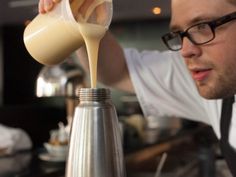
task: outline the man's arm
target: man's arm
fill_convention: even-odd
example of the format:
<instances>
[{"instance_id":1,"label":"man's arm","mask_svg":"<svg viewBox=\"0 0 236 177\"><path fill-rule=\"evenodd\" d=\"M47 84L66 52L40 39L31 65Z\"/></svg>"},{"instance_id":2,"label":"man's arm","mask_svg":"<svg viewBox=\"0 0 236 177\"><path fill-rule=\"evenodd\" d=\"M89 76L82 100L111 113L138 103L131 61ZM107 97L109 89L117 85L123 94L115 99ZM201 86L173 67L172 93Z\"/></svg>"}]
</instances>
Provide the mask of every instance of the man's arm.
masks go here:
<instances>
[{"instance_id":1,"label":"man's arm","mask_svg":"<svg viewBox=\"0 0 236 177\"><path fill-rule=\"evenodd\" d=\"M130 92L134 92L133 87L128 70L124 55L123 50L116 40L115 39L110 32L107 32L103 39L101 41L99 49L98 62L98 70L97 72L99 81L104 84L112 87L118 89ZM88 74L89 72L88 59L86 51L85 46L80 48L77 52L80 62L82 66L86 71Z\"/></svg>"},{"instance_id":2,"label":"man's arm","mask_svg":"<svg viewBox=\"0 0 236 177\"><path fill-rule=\"evenodd\" d=\"M98 80L102 83L111 87L125 91L132 92L134 92L133 86L130 77L126 63L124 53L122 48L118 43L116 40L109 31L108 31L104 37L101 41L99 49L98 62ZM78 57L82 66L87 73L89 73L89 68L88 59L86 51L85 46L84 46L77 50ZM52 10L54 5L59 1L57 0L40 0L39 3L39 12L42 13L46 13L51 10Z\"/></svg>"}]
</instances>

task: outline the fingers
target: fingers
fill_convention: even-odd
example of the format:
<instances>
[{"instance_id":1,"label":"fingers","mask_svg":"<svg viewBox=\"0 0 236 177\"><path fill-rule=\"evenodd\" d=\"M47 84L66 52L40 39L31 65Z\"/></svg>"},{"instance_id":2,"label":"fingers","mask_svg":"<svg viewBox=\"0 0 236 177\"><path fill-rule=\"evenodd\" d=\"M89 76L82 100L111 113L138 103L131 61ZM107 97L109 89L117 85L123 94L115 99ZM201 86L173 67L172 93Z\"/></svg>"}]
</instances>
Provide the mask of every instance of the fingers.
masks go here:
<instances>
[{"instance_id":1,"label":"fingers","mask_svg":"<svg viewBox=\"0 0 236 177\"><path fill-rule=\"evenodd\" d=\"M51 0L55 3L58 3L62 0Z\"/></svg>"},{"instance_id":2,"label":"fingers","mask_svg":"<svg viewBox=\"0 0 236 177\"><path fill-rule=\"evenodd\" d=\"M85 19L85 16L89 7L94 3L94 0L84 0L82 4L79 8L78 10L80 14L82 14Z\"/></svg>"},{"instance_id":3,"label":"fingers","mask_svg":"<svg viewBox=\"0 0 236 177\"><path fill-rule=\"evenodd\" d=\"M44 14L42 13L46 13L46 11L44 9L44 0L40 0L38 4L38 12Z\"/></svg>"},{"instance_id":4,"label":"fingers","mask_svg":"<svg viewBox=\"0 0 236 177\"><path fill-rule=\"evenodd\" d=\"M40 0L38 5L38 9L39 13L45 13L51 11L56 3L60 2L60 0Z\"/></svg>"},{"instance_id":5,"label":"fingers","mask_svg":"<svg viewBox=\"0 0 236 177\"><path fill-rule=\"evenodd\" d=\"M100 5L96 8L97 22L97 23L102 25L106 25L106 23L108 19L106 18L108 18L107 14L108 16L107 12L108 14L109 12L108 13L105 5L104 3Z\"/></svg>"},{"instance_id":6,"label":"fingers","mask_svg":"<svg viewBox=\"0 0 236 177\"><path fill-rule=\"evenodd\" d=\"M44 0L44 9L47 13L48 12L53 8L54 4L55 3L51 0Z\"/></svg>"}]
</instances>

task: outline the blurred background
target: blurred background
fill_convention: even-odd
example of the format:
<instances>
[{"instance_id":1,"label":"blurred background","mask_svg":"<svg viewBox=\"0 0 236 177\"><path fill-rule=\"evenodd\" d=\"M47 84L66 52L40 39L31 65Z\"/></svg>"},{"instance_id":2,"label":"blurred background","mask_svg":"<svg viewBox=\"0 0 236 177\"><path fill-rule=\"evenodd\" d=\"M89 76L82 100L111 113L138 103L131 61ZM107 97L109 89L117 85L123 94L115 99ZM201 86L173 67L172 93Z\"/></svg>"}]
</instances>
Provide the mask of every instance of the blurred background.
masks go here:
<instances>
[{"instance_id":1,"label":"blurred background","mask_svg":"<svg viewBox=\"0 0 236 177\"><path fill-rule=\"evenodd\" d=\"M32 58L27 52L23 43L23 32L27 23L37 15L37 10L38 0L1 0L0 5L0 107L0 122L14 126L20 123L29 131L32 136L36 136L37 133L35 129L29 130L32 124L27 122L34 122L38 127L42 126L46 130L50 129L50 123L57 127L56 121L65 121L66 113L65 98L58 96L37 98L36 91L36 81L43 66ZM110 29L124 47L135 47L141 50L145 49L149 50L156 49L165 50L164 46L159 37L168 30L168 22L170 14L170 0L160 0L156 1L152 0L114 0L114 8L113 21ZM124 107L124 101L122 101L122 96L130 95L113 89L112 96L118 112L125 112ZM35 145L40 145L45 139L39 137L35 140ZM41 134L45 136L49 133L45 131ZM75 56L73 56L75 62L79 63ZM12 114L7 116L11 116L13 118L6 118L7 114ZM29 111L26 115L25 111ZM132 95L131 100L134 100ZM39 113L34 114L35 111Z\"/></svg>"},{"instance_id":2,"label":"blurred background","mask_svg":"<svg viewBox=\"0 0 236 177\"><path fill-rule=\"evenodd\" d=\"M69 92L77 87L85 86L88 82L88 77L79 66L79 59L73 54L67 59L67 63L57 68L46 68L31 57L26 50L23 43L23 34L25 26L37 15L37 8L38 0L0 0L0 124L16 128L21 128L29 135L33 145L32 152L0 157L0 177L62 177L64 174L65 166L64 162L60 163L51 162L51 160L39 160L38 156L43 150L43 143L48 142L50 138L50 131L58 128L58 123L61 122L67 124L68 119L73 115L73 108L77 103L77 99ZM112 99L117 110L123 137L123 141L128 177L150 177L154 177L157 167L160 162L163 153L167 151L168 155L161 177L168 176L208 177L223 176L231 177L221 156L215 136L210 127L204 125L174 117L144 117L138 102L136 96L128 93L112 89ZM161 35L167 32L170 18L170 0L113 0L114 10L113 19L110 29L123 47L134 47L140 50L166 50L160 39ZM53 92L45 93L43 87L40 93L38 93L38 78L42 78L44 82L56 86ZM74 70L75 69L81 71L72 78L68 76L68 70ZM60 80L66 80L62 86ZM17 165L22 160L21 166Z\"/></svg>"}]
</instances>

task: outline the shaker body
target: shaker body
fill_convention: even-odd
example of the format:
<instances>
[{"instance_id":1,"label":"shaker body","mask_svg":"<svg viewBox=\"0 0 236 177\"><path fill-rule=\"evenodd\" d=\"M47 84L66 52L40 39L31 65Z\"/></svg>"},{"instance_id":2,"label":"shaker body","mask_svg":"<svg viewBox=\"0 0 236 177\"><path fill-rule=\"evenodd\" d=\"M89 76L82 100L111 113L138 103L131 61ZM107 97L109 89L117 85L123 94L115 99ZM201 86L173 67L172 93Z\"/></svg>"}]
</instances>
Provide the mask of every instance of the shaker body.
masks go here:
<instances>
[{"instance_id":1,"label":"shaker body","mask_svg":"<svg viewBox=\"0 0 236 177\"><path fill-rule=\"evenodd\" d=\"M84 94L90 94L93 92L97 92L92 94L99 95L95 100L88 100L87 98L80 100L80 104L76 108L72 126L68 158L67 162L66 173L66 177L125 177L125 172L120 130L119 129L118 120L115 108L112 103L110 99L106 98L109 94L107 89L84 89L80 89L88 92ZM99 92L103 92L101 93L97 94ZM101 97L105 97L104 99Z\"/></svg>"}]
</instances>

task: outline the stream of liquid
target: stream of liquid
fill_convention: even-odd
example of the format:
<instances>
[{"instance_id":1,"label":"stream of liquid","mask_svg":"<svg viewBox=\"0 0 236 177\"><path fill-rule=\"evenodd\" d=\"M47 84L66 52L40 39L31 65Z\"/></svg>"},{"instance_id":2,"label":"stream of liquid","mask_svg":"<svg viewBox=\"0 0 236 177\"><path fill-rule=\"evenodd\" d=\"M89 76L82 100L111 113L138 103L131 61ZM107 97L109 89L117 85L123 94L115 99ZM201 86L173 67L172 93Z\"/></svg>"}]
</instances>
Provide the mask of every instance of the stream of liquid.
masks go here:
<instances>
[{"instance_id":1,"label":"stream of liquid","mask_svg":"<svg viewBox=\"0 0 236 177\"><path fill-rule=\"evenodd\" d=\"M94 24L82 23L83 24L79 24L80 31L85 41L86 46L88 54L89 61L90 75L91 84L91 88L96 88L97 82L97 68L98 54L100 41L104 35L107 29L103 26Z\"/></svg>"}]
</instances>

